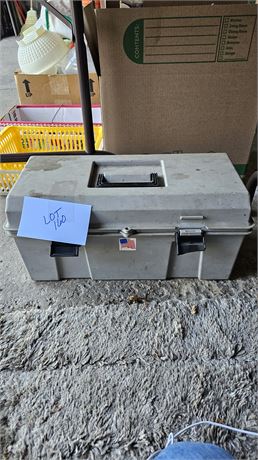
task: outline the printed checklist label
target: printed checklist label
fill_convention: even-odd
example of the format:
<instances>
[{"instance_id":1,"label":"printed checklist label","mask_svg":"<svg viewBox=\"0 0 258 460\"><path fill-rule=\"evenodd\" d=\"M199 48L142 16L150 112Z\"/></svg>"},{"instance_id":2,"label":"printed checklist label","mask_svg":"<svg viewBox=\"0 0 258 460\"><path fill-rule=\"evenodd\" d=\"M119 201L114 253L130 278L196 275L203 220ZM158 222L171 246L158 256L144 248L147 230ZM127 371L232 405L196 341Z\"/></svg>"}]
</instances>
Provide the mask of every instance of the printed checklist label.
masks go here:
<instances>
[{"instance_id":1,"label":"printed checklist label","mask_svg":"<svg viewBox=\"0 0 258 460\"><path fill-rule=\"evenodd\" d=\"M218 62L241 61L247 61L249 56L250 49L254 33L256 18L255 16L228 16L223 18L222 30L221 31L220 43L218 53Z\"/></svg>"},{"instance_id":2,"label":"printed checklist label","mask_svg":"<svg viewBox=\"0 0 258 460\"><path fill-rule=\"evenodd\" d=\"M143 64L168 64L191 63L206 63L238 61L247 61L254 36L256 21L256 15L241 16L175 17L136 20L129 25L125 33L123 45L126 54L134 63Z\"/></svg>"}]
</instances>

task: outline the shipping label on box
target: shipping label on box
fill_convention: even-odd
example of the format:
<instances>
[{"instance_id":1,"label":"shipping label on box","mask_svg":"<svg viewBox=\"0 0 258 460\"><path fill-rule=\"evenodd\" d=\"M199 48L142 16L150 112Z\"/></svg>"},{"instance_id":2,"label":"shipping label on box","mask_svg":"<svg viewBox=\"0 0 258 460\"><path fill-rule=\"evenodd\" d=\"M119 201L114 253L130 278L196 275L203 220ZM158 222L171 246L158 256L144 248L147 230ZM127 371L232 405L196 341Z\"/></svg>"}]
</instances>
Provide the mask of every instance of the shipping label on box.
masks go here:
<instances>
[{"instance_id":1,"label":"shipping label on box","mask_svg":"<svg viewBox=\"0 0 258 460\"><path fill-rule=\"evenodd\" d=\"M255 129L257 114L256 67L257 61L256 38L256 6L247 4L189 5L183 3L179 6L129 9L97 10L98 40L100 57L101 75L100 80L105 149L119 154L136 153L187 152L191 153L225 151L241 173L247 163Z\"/></svg>"}]
</instances>

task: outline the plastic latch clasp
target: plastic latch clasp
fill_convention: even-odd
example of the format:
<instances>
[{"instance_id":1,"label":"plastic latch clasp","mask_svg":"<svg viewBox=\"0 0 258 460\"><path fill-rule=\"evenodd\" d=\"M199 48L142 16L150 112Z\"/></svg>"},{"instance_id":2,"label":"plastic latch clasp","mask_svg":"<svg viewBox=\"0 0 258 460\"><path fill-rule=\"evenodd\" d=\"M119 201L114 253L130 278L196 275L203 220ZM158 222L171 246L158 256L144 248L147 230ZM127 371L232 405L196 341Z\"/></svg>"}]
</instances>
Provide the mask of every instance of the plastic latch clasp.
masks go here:
<instances>
[{"instance_id":1,"label":"plastic latch clasp","mask_svg":"<svg viewBox=\"0 0 258 460\"><path fill-rule=\"evenodd\" d=\"M206 247L205 237L205 233L203 229L183 229L177 228L176 231L175 236L177 252L177 255L181 255L193 252L205 251Z\"/></svg>"},{"instance_id":2,"label":"plastic latch clasp","mask_svg":"<svg viewBox=\"0 0 258 460\"><path fill-rule=\"evenodd\" d=\"M78 245L73 244L56 242L52 242L51 244L50 251L50 257L78 257L79 255L79 250L80 246Z\"/></svg>"}]
</instances>

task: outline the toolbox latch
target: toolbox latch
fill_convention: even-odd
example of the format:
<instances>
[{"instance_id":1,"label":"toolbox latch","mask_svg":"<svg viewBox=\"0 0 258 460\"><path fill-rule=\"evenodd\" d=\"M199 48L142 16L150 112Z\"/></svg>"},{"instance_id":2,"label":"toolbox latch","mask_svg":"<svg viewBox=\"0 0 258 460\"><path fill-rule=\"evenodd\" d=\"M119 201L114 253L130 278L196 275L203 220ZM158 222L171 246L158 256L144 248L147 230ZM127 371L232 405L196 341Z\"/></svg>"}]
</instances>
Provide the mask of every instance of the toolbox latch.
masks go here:
<instances>
[{"instance_id":1,"label":"toolbox latch","mask_svg":"<svg viewBox=\"0 0 258 460\"><path fill-rule=\"evenodd\" d=\"M206 247L204 230L200 229L177 229L175 235L177 251L177 255L181 255L193 252L205 251Z\"/></svg>"},{"instance_id":2,"label":"toolbox latch","mask_svg":"<svg viewBox=\"0 0 258 460\"><path fill-rule=\"evenodd\" d=\"M78 257L79 253L79 245L64 243L56 242L52 242L51 244L50 253L50 257Z\"/></svg>"}]
</instances>

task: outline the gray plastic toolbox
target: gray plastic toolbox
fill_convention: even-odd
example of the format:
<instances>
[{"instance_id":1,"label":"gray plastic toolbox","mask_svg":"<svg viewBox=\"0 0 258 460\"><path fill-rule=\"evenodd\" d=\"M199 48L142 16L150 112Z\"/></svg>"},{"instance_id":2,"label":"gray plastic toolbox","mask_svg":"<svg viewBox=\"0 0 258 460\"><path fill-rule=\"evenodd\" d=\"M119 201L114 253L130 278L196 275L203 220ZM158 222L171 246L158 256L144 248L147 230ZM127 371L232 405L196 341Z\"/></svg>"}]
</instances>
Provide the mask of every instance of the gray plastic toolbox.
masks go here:
<instances>
[{"instance_id":1,"label":"gray plastic toolbox","mask_svg":"<svg viewBox=\"0 0 258 460\"><path fill-rule=\"evenodd\" d=\"M177 277L197 277L201 279L225 279L229 277L244 237L252 231L250 219L250 199L247 191L226 154L207 154L112 156L107 155L85 156L58 156L32 157L7 197L5 231L13 237L29 272L33 280L57 280L65 278L120 279L167 279ZM28 196L61 200L92 205L90 227L86 246L75 247L61 243L56 251L55 242L17 237L24 196Z\"/></svg>"}]
</instances>

